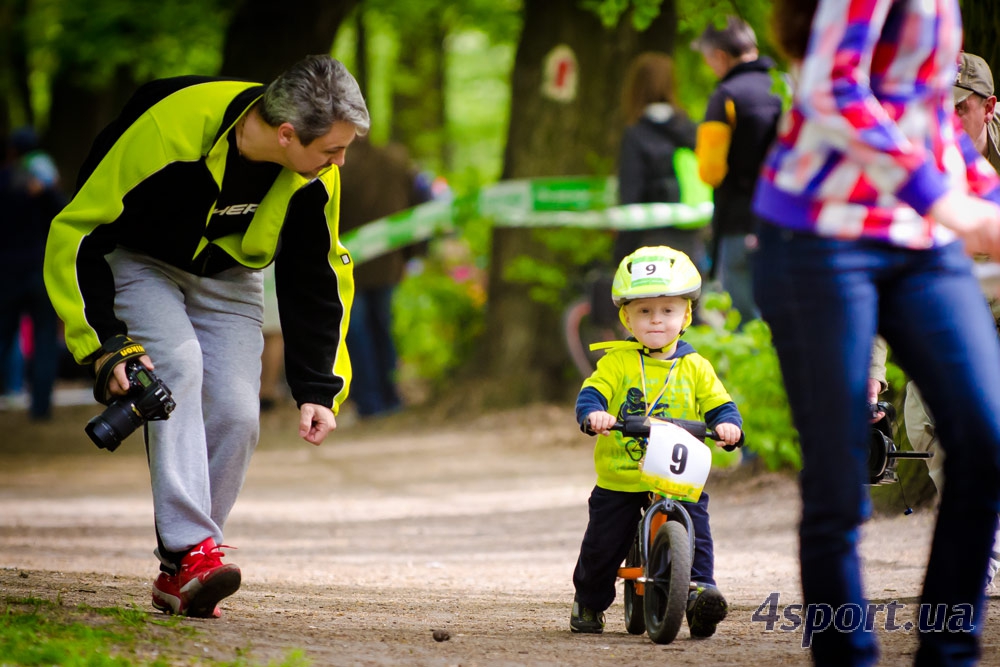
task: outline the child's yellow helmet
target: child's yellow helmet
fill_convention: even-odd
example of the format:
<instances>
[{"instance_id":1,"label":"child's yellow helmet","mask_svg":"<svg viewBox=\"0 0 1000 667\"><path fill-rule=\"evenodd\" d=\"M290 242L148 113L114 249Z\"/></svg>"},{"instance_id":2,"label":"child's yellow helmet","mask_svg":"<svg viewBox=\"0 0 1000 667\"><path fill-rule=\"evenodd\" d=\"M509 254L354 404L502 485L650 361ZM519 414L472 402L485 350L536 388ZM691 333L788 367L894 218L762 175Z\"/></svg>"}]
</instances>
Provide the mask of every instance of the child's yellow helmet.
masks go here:
<instances>
[{"instance_id":1,"label":"child's yellow helmet","mask_svg":"<svg viewBox=\"0 0 1000 667\"><path fill-rule=\"evenodd\" d=\"M701 276L697 268L685 253L666 246L647 246L639 249L624 258L617 269L612 286L612 298L615 305L620 308L627 303L636 299L664 296L676 296L686 298L693 301L699 297L702 283Z\"/></svg>"}]
</instances>

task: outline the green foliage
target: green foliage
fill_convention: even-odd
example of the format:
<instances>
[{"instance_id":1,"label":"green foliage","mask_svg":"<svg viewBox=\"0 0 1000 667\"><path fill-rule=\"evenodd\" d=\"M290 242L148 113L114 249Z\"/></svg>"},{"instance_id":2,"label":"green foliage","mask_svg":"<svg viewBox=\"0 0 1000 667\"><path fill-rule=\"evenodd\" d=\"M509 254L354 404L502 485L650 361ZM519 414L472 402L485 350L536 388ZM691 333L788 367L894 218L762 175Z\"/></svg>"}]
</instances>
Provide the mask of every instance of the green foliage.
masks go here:
<instances>
[{"instance_id":1,"label":"green foliage","mask_svg":"<svg viewBox=\"0 0 1000 667\"><path fill-rule=\"evenodd\" d=\"M365 0L363 7L367 41L368 85L366 96L372 117L372 140L383 143L400 132L393 108L393 95L403 86L426 85L426 73L408 70L399 53L400 44L422 43L414 35L444 35L443 41L432 46L437 57L444 59L444 127L423 127L408 133L418 139L439 136L438 141L407 141L407 147L421 167L446 176L456 191L466 192L495 181L501 173L505 138L510 106L510 76L513 66L516 43L521 27L520 0L429 0L425 3L400 3L395 0ZM352 70L356 71L356 31L352 22L347 22L339 30L332 52ZM425 103L433 103L429 94Z\"/></svg>"},{"instance_id":2,"label":"green foliage","mask_svg":"<svg viewBox=\"0 0 1000 667\"><path fill-rule=\"evenodd\" d=\"M43 599L7 597L0 615L0 665L80 667L165 667L180 663L165 655L167 647L198 633L196 629L183 624L183 617L171 617L168 623L150 621L150 615L136 607L124 608L119 607L97 608L81 605L74 610L63 608L61 603ZM217 661L198 657L197 664L209 667L249 667L258 663L248 659L248 651L237 648L235 661ZM311 663L300 649L289 650L284 660L267 662L268 667L308 667ZM149 644L154 644L157 657L148 659L144 657ZM166 629L167 635L150 633L149 624Z\"/></svg>"},{"instance_id":3,"label":"green foliage","mask_svg":"<svg viewBox=\"0 0 1000 667\"><path fill-rule=\"evenodd\" d=\"M739 329L739 314L731 309L731 301L727 293L711 293L704 296L702 307L712 315L724 314L725 323L693 325L684 335L684 339L693 345L696 350L713 364L719 377L740 409L744 422L747 446L761 457L770 470L801 467L801 454L798 444L798 435L793 425L777 357L771 342L770 330L763 321L754 320Z\"/></svg>"},{"instance_id":4,"label":"green foliage","mask_svg":"<svg viewBox=\"0 0 1000 667\"><path fill-rule=\"evenodd\" d=\"M606 28L612 28L617 25L622 15L631 8L632 12L631 17L633 25L638 31L645 31L659 14L663 0L580 0L581 8L592 12L598 16Z\"/></svg>"},{"instance_id":5,"label":"green foliage","mask_svg":"<svg viewBox=\"0 0 1000 667\"><path fill-rule=\"evenodd\" d=\"M446 240L437 246L420 270L407 276L396 289L393 301L393 335L404 372L440 388L455 369L471 357L476 339L483 329L485 296L480 271L463 241Z\"/></svg>"},{"instance_id":6,"label":"green foliage","mask_svg":"<svg viewBox=\"0 0 1000 667\"><path fill-rule=\"evenodd\" d=\"M114 77L125 70L137 83L158 77L192 73L216 74L221 63L223 38L229 11L220 0L95 0L84 3L67 0L34 0L29 6L25 28L28 53L24 54L30 69L31 104L39 118L46 118L50 98L49 82L59 68L72 72L77 84L99 90L109 88Z\"/></svg>"},{"instance_id":7,"label":"green foliage","mask_svg":"<svg viewBox=\"0 0 1000 667\"><path fill-rule=\"evenodd\" d=\"M468 30L483 31L494 42L515 42L519 36L521 25L521 0L424 0L419 3L402 3L397 0L363 0L365 12L379 13L397 32L430 30L432 26L444 26L448 31L459 32Z\"/></svg>"},{"instance_id":8,"label":"green foliage","mask_svg":"<svg viewBox=\"0 0 1000 667\"><path fill-rule=\"evenodd\" d=\"M39 49L51 51L57 61L74 64L74 71L86 72L84 83L97 88L109 82L119 68L127 67L137 81L180 73L215 73L221 61L221 49L228 12L217 2L201 0L174 0L170 2L155 0L94 0L84 3L61 0L37 0L29 17L29 33Z\"/></svg>"},{"instance_id":9,"label":"green foliage","mask_svg":"<svg viewBox=\"0 0 1000 667\"><path fill-rule=\"evenodd\" d=\"M54 617L58 607L51 602L26 599L9 599L0 620L0 652L6 664L29 665L61 665L67 667L126 667L137 663L132 658L121 655L132 652L121 647L135 643L135 626L130 626L122 629L112 626L93 626L78 622L64 622ZM158 659L144 664L159 667L169 664L164 660ZM32 607L26 611L19 607Z\"/></svg>"},{"instance_id":10,"label":"green foliage","mask_svg":"<svg viewBox=\"0 0 1000 667\"><path fill-rule=\"evenodd\" d=\"M541 247L546 248L546 260L533 256L521 255L504 267L503 278L510 282L524 285L530 298L537 302L546 304L561 312L568 300L576 296L575 291L580 278L580 268L607 262L612 253L612 237L604 231L570 229L541 229L532 231L533 240Z\"/></svg>"},{"instance_id":11,"label":"green foliage","mask_svg":"<svg viewBox=\"0 0 1000 667\"><path fill-rule=\"evenodd\" d=\"M514 64L515 46L513 41L497 41L485 32L467 30L451 34L447 41L445 92L448 142L451 159L448 176L453 188L458 192L466 192L496 181L502 172L510 105L510 77Z\"/></svg>"}]
</instances>

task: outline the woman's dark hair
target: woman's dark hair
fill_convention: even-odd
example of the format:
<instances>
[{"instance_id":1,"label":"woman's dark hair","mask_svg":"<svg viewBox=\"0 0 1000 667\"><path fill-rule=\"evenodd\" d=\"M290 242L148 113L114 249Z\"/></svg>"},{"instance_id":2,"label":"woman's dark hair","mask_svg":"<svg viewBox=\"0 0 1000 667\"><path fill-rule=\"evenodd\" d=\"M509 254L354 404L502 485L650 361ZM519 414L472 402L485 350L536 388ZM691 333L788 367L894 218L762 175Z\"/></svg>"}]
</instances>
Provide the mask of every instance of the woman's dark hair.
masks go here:
<instances>
[{"instance_id":1,"label":"woman's dark hair","mask_svg":"<svg viewBox=\"0 0 1000 667\"><path fill-rule=\"evenodd\" d=\"M808 46L813 18L818 4L818 0L775 0L772 11L771 28L774 42L787 58L791 60L802 60L805 56Z\"/></svg>"},{"instance_id":2,"label":"woman's dark hair","mask_svg":"<svg viewBox=\"0 0 1000 667\"><path fill-rule=\"evenodd\" d=\"M623 114L628 125L639 121L648 105L656 103L666 103L676 108L675 82L673 61L666 53L650 52L642 52L630 63L624 80L622 102Z\"/></svg>"}]
</instances>

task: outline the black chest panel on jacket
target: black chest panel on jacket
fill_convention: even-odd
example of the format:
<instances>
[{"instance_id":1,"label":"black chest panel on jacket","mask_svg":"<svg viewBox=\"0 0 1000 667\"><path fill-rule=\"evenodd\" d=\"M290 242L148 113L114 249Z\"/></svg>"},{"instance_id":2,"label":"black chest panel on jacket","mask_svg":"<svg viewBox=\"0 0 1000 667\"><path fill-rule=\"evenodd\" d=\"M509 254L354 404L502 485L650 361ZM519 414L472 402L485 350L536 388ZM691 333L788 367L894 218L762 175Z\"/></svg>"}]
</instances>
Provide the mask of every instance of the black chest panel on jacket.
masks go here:
<instances>
[{"instance_id":1,"label":"black chest panel on jacket","mask_svg":"<svg viewBox=\"0 0 1000 667\"><path fill-rule=\"evenodd\" d=\"M205 233L206 238L213 240L235 233L244 233L247 229L256 209L271 188L281 170L281 165L269 162L255 162L245 159L239 152L236 146L236 133L233 129L229 135L229 147L225 172L220 193Z\"/></svg>"}]
</instances>

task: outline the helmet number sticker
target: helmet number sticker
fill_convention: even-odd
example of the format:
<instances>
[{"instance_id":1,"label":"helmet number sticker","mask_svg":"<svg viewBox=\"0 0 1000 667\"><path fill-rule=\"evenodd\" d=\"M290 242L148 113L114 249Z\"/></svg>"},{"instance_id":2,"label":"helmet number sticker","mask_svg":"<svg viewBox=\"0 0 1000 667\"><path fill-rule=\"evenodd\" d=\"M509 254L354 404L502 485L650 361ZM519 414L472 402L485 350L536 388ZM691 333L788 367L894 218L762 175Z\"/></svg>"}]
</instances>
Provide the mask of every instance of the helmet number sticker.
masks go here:
<instances>
[{"instance_id":1,"label":"helmet number sticker","mask_svg":"<svg viewBox=\"0 0 1000 667\"><path fill-rule=\"evenodd\" d=\"M664 280L668 278L670 274L670 261L666 259L660 259L659 258L646 261L633 261L632 266L632 278L633 282L640 281L644 279L655 279Z\"/></svg>"}]
</instances>

